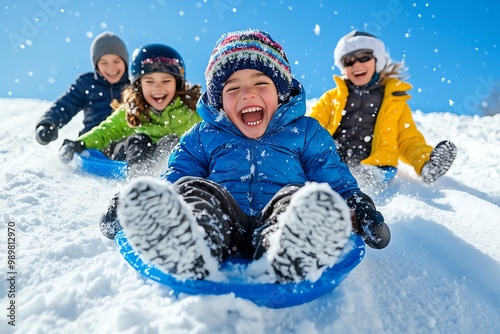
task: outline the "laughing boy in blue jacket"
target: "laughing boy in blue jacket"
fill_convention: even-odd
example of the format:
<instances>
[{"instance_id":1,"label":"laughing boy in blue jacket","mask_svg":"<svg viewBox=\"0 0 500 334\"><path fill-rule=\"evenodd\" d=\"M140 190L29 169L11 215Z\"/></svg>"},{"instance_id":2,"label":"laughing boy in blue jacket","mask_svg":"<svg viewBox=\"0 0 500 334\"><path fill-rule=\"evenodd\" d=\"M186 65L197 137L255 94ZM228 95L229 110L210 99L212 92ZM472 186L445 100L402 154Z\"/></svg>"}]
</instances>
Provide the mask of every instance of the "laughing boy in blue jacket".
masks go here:
<instances>
[{"instance_id":1,"label":"laughing boy in blue jacket","mask_svg":"<svg viewBox=\"0 0 500 334\"><path fill-rule=\"evenodd\" d=\"M368 245L375 248L384 248L390 241L389 229L370 198L361 191L347 167L340 159L331 136L315 119L306 117L305 94L302 85L292 77L288 60L281 46L266 32L258 30L247 30L224 34L217 43L205 73L207 89L198 102L197 111L203 120L184 135L170 156L168 168L162 179L138 178L127 185L119 194L118 217L130 244L148 261L155 263L160 269L181 279L217 279L219 264L231 256L262 260L264 271L275 282L284 283L318 279L323 271L334 264L349 238L352 228L360 233ZM352 224L350 208L355 211L356 223Z\"/></svg>"}]
</instances>

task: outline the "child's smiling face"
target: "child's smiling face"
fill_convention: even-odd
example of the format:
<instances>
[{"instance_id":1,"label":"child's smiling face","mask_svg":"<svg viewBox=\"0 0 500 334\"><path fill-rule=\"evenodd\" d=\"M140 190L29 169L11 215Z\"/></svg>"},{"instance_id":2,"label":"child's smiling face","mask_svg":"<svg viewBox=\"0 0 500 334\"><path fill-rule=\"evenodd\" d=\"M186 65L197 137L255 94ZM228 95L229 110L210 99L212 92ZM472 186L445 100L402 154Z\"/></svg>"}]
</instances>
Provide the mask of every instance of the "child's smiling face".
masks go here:
<instances>
[{"instance_id":1,"label":"child's smiling face","mask_svg":"<svg viewBox=\"0 0 500 334\"><path fill-rule=\"evenodd\" d=\"M176 92L176 78L172 74L160 72L155 72L146 74L140 78L140 81L143 95L146 101L150 106L159 111L162 111L170 104L174 97Z\"/></svg>"},{"instance_id":2,"label":"child's smiling face","mask_svg":"<svg viewBox=\"0 0 500 334\"><path fill-rule=\"evenodd\" d=\"M223 89L222 94L223 108L228 117L245 136L252 139L258 139L264 134L274 114L278 107L278 95L276 87L271 78L259 71L251 69L239 70L232 74L225 83Z\"/></svg>"},{"instance_id":3,"label":"child's smiling face","mask_svg":"<svg viewBox=\"0 0 500 334\"><path fill-rule=\"evenodd\" d=\"M354 85L361 86L368 84L373 77L375 73L376 69L376 60L372 54L365 54L361 53L354 56L355 62L349 66L345 66L345 73L347 77Z\"/></svg>"},{"instance_id":4,"label":"child's smiling face","mask_svg":"<svg viewBox=\"0 0 500 334\"><path fill-rule=\"evenodd\" d=\"M97 68L100 74L111 84L118 83L123 76L126 70L126 66L124 60L117 55L113 54L105 54L98 60L97 64Z\"/></svg>"}]
</instances>

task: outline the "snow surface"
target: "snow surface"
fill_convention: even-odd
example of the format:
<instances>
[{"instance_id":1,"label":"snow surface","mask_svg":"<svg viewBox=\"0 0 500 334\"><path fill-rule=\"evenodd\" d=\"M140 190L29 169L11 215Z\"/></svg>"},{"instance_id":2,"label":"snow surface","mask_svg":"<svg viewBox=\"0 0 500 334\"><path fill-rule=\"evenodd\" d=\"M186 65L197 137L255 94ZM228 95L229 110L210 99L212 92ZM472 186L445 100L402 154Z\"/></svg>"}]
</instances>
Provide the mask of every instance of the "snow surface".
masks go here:
<instances>
[{"instance_id":1,"label":"snow surface","mask_svg":"<svg viewBox=\"0 0 500 334\"><path fill-rule=\"evenodd\" d=\"M482 118L440 113L414 113L415 120L429 142L434 145L444 139L452 139L459 149L458 157L449 172L431 186L422 184L410 167L402 166L392 186L384 193L372 195L392 230L392 243L384 250L367 249L365 258L335 291L308 304L277 310L260 307L232 295L171 297L168 289L141 277L122 258L113 242L101 236L96 223L112 195L123 186L123 181L110 180L76 173L59 161L57 152L64 138L75 138L81 127L81 115L60 131L58 140L46 146L39 145L34 138L35 123L51 102L31 99L0 99L0 113L3 117L0 126L0 185L2 277L0 292L1 318L0 333L110 333L341 333L499 333L500 326L500 115ZM8 297L7 228L10 222L16 223L16 266L15 299ZM7 308L14 299L16 307L16 327L10 327Z\"/></svg>"}]
</instances>

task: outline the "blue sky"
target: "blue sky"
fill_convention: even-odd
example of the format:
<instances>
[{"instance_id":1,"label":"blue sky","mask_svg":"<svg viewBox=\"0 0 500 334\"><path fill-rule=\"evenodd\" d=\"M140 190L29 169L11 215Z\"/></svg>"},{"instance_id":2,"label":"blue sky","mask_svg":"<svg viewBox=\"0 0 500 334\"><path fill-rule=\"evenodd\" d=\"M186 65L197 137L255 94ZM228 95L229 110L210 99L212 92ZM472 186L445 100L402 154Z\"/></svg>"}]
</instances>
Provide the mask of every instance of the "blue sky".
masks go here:
<instances>
[{"instance_id":1,"label":"blue sky","mask_svg":"<svg viewBox=\"0 0 500 334\"><path fill-rule=\"evenodd\" d=\"M291 63L294 76L304 84L308 98L316 98L333 86L332 75L340 72L333 65L333 50L339 38L353 29L369 31L384 41L393 59L406 61L410 77L408 81L413 85L411 107L426 112L438 111L469 115L482 114L481 103L488 101L500 90L500 33L497 25L500 14L500 4L495 0L454 4L446 1L361 1L271 1L230 0L180 1L131 1L127 4L116 1L97 0L91 1L58 0L18 1L2 1L1 42L4 61L0 73L0 97L31 98L54 100L64 93L80 74L92 70L89 53L90 44L95 36L106 30L114 32L124 40L130 53L140 45L154 42L168 44L179 51L187 64L187 77L190 82L204 85L204 70L214 45L221 33L249 28L258 28L266 30L283 45Z\"/></svg>"}]
</instances>

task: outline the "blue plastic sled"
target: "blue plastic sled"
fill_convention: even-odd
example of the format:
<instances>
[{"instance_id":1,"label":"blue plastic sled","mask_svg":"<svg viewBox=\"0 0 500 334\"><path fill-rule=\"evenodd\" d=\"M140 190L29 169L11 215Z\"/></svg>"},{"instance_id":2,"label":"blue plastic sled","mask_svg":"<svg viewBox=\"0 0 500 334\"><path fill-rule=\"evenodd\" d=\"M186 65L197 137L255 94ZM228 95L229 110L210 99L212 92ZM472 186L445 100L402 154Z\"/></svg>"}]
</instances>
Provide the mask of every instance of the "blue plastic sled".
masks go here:
<instances>
[{"instance_id":1,"label":"blue plastic sled","mask_svg":"<svg viewBox=\"0 0 500 334\"><path fill-rule=\"evenodd\" d=\"M76 164L76 169L88 173L112 179L125 179L127 174L127 163L124 161L116 161L110 159L100 151L95 149L87 149L78 154L75 154L73 160Z\"/></svg>"},{"instance_id":2,"label":"blue plastic sled","mask_svg":"<svg viewBox=\"0 0 500 334\"><path fill-rule=\"evenodd\" d=\"M257 305L276 309L295 306L312 301L334 290L363 259L365 252L365 245L360 236L352 234L345 252L334 266L326 270L316 282L305 281L297 283L278 284L268 283L257 283L245 282L245 277L237 277L238 271L234 269L246 265L250 260L240 259L230 259L221 264L221 271L225 273L228 278L228 282L217 282L205 280L191 280L181 281L161 271L152 264L143 263L137 252L130 246L124 233L120 230L115 237L115 242L124 258L133 268L146 277L171 288L175 296L184 293L193 295L204 294L219 295L233 293L238 297L252 301Z\"/></svg>"}]
</instances>

